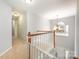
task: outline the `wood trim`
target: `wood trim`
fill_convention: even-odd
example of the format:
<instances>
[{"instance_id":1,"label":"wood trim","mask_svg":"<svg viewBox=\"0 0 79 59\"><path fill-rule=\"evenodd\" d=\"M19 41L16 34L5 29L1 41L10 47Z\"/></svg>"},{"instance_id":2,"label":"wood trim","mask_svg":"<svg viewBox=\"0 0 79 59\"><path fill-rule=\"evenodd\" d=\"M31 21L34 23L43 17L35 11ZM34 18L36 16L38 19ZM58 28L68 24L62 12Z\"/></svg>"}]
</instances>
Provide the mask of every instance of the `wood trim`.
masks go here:
<instances>
[{"instance_id":1,"label":"wood trim","mask_svg":"<svg viewBox=\"0 0 79 59\"><path fill-rule=\"evenodd\" d=\"M53 31L41 30L36 31L39 32L53 32Z\"/></svg>"},{"instance_id":2,"label":"wood trim","mask_svg":"<svg viewBox=\"0 0 79 59\"><path fill-rule=\"evenodd\" d=\"M28 41L31 45L31 34L32 33L28 32Z\"/></svg>"},{"instance_id":3,"label":"wood trim","mask_svg":"<svg viewBox=\"0 0 79 59\"><path fill-rule=\"evenodd\" d=\"M30 43L29 46L29 59L31 59L30 56L31 58L31 53L30 55L31 49L30 51L31 47L30 45L31 43L31 34L32 33L28 32L28 42Z\"/></svg>"},{"instance_id":4,"label":"wood trim","mask_svg":"<svg viewBox=\"0 0 79 59\"><path fill-rule=\"evenodd\" d=\"M31 36L43 35L44 34L51 33L53 32L49 31L47 32L43 32L31 33Z\"/></svg>"},{"instance_id":5,"label":"wood trim","mask_svg":"<svg viewBox=\"0 0 79 59\"><path fill-rule=\"evenodd\" d=\"M53 47L54 49L56 45L55 38L56 40L55 35L55 31L46 31L42 30L44 31L39 31L36 33L34 33L28 32L28 41L31 45L31 37L34 36L46 34L51 33L53 34Z\"/></svg>"},{"instance_id":6,"label":"wood trim","mask_svg":"<svg viewBox=\"0 0 79 59\"><path fill-rule=\"evenodd\" d=\"M54 42L53 43L55 49L56 44L55 40L56 42L55 34L55 30L53 36L54 36L53 39Z\"/></svg>"},{"instance_id":7,"label":"wood trim","mask_svg":"<svg viewBox=\"0 0 79 59\"><path fill-rule=\"evenodd\" d=\"M73 57L73 59L79 59L79 57Z\"/></svg>"}]
</instances>

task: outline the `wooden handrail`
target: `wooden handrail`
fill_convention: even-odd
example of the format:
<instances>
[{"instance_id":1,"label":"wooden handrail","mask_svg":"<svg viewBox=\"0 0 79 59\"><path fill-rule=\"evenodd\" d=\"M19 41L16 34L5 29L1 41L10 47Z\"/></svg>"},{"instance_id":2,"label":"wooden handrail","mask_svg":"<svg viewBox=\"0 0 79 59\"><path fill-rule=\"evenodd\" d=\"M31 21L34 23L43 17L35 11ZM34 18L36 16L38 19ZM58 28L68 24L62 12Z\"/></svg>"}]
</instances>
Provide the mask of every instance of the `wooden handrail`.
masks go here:
<instances>
[{"instance_id":1,"label":"wooden handrail","mask_svg":"<svg viewBox=\"0 0 79 59\"><path fill-rule=\"evenodd\" d=\"M41 35L51 33L53 34L53 46L55 49L55 31L37 31L39 32L35 33L28 32L28 42L31 44L32 39L30 38L33 36Z\"/></svg>"},{"instance_id":2,"label":"wooden handrail","mask_svg":"<svg viewBox=\"0 0 79 59\"><path fill-rule=\"evenodd\" d=\"M54 31L37 31L37 33L34 33L28 32L28 35L25 36L35 36L45 34L50 33L54 33Z\"/></svg>"},{"instance_id":3,"label":"wooden handrail","mask_svg":"<svg viewBox=\"0 0 79 59\"><path fill-rule=\"evenodd\" d=\"M28 36L27 34L28 38L28 41L31 45L31 39L32 41L31 37L34 36L41 35L49 33L52 33L54 31L46 31L44 32L40 32L34 33L28 32Z\"/></svg>"},{"instance_id":4,"label":"wooden handrail","mask_svg":"<svg viewBox=\"0 0 79 59\"><path fill-rule=\"evenodd\" d=\"M37 32L51 32L53 31L47 30L37 30Z\"/></svg>"},{"instance_id":5,"label":"wooden handrail","mask_svg":"<svg viewBox=\"0 0 79 59\"><path fill-rule=\"evenodd\" d=\"M79 59L79 57L73 57L73 59Z\"/></svg>"},{"instance_id":6,"label":"wooden handrail","mask_svg":"<svg viewBox=\"0 0 79 59\"><path fill-rule=\"evenodd\" d=\"M46 31L48 32L43 32L31 33L30 37L31 36L35 36L44 34L51 33L53 32L51 31Z\"/></svg>"}]
</instances>

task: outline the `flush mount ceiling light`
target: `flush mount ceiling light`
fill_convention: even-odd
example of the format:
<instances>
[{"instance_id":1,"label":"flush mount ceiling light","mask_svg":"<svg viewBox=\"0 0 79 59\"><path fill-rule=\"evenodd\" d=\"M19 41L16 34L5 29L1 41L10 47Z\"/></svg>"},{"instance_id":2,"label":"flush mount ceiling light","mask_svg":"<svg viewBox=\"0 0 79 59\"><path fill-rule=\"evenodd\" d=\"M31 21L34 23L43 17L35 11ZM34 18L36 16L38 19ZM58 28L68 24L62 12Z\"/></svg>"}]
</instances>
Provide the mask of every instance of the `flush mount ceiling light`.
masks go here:
<instances>
[{"instance_id":1,"label":"flush mount ceiling light","mask_svg":"<svg viewBox=\"0 0 79 59\"><path fill-rule=\"evenodd\" d=\"M26 3L30 4L32 1L33 0L25 0Z\"/></svg>"},{"instance_id":2,"label":"flush mount ceiling light","mask_svg":"<svg viewBox=\"0 0 79 59\"><path fill-rule=\"evenodd\" d=\"M16 11L14 11L13 10L12 15L17 17L18 15L19 17L20 13Z\"/></svg>"}]
</instances>

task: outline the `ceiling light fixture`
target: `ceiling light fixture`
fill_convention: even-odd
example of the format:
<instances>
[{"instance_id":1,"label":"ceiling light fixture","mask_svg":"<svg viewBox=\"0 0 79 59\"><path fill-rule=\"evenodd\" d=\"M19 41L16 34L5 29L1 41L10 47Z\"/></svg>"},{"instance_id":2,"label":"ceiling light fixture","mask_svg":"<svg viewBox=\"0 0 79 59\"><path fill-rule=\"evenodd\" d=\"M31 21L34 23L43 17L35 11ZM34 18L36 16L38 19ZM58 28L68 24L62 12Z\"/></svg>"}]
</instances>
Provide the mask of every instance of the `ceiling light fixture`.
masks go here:
<instances>
[{"instance_id":1,"label":"ceiling light fixture","mask_svg":"<svg viewBox=\"0 0 79 59\"><path fill-rule=\"evenodd\" d=\"M14 11L13 10L12 15L17 17L20 16L20 13L16 11Z\"/></svg>"},{"instance_id":2,"label":"ceiling light fixture","mask_svg":"<svg viewBox=\"0 0 79 59\"><path fill-rule=\"evenodd\" d=\"M32 1L33 0L25 0L26 3L30 4Z\"/></svg>"},{"instance_id":3,"label":"ceiling light fixture","mask_svg":"<svg viewBox=\"0 0 79 59\"><path fill-rule=\"evenodd\" d=\"M61 21L62 22L59 22L58 17L57 15L57 22L53 29L54 30L57 32L64 32L64 28L65 24Z\"/></svg>"}]
</instances>

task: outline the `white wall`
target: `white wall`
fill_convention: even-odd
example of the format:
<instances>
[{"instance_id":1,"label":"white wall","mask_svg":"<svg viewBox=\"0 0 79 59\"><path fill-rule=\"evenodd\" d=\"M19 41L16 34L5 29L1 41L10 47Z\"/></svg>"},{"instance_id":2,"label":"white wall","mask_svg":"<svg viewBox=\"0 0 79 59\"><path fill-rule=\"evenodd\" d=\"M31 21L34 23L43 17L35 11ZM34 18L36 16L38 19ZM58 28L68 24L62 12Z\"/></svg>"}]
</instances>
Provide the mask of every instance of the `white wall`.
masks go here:
<instances>
[{"instance_id":1,"label":"white wall","mask_svg":"<svg viewBox=\"0 0 79 59\"><path fill-rule=\"evenodd\" d=\"M58 36L57 34L56 39L56 46L61 47L67 48L68 49L74 51L74 49L75 45L74 47L75 43L74 40L75 42L75 16L72 16L70 17L59 19L59 21L62 21L66 24L64 25L69 25L69 34L68 32L69 36ZM56 20L51 20L50 22L51 26L51 30L56 23L57 23Z\"/></svg>"},{"instance_id":2,"label":"white wall","mask_svg":"<svg viewBox=\"0 0 79 59\"><path fill-rule=\"evenodd\" d=\"M12 19L11 14L11 9L7 4L0 0L0 54L4 52L4 51L12 46L12 27L11 20L12 22L11 17Z\"/></svg>"},{"instance_id":3,"label":"white wall","mask_svg":"<svg viewBox=\"0 0 79 59\"><path fill-rule=\"evenodd\" d=\"M48 20L43 18L43 17L40 16L34 13L30 12L28 12L27 15L27 26L28 30L26 31L30 32L28 31L32 32L36 32L38 30L45 30L46 28L46 30L50 29L50 25Z\"/></svg>"},{"instance_id":4,"label":"white wall","mask_svg":"<svg viewBox=\"0 0 79 59\"><path fill-rule=\"evenodd\" d=\"M75 52L76 56L79 56L79 0L77 0L77 9L76 22L76 40L75 45L76 43L75 48Z\"/></svg>"},{"instance_id":5,"label":"white wall","mask_svg":"<svg viewBox=\"0 0 79 59\"><path fill-rule=\"evenodd\" d=\"M27 13L26 12L22 12L21 14L22 16L19 20L19 35L21 39L26 39L27 31L27 16L26 18L27 14L26 16Z\"/></svg>"}]
</instances>

